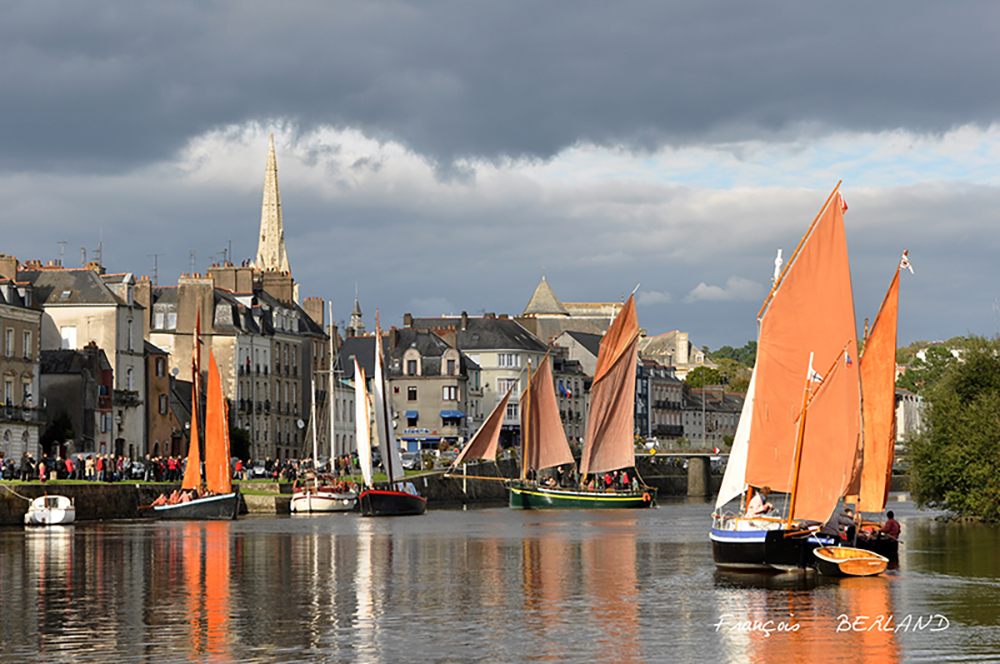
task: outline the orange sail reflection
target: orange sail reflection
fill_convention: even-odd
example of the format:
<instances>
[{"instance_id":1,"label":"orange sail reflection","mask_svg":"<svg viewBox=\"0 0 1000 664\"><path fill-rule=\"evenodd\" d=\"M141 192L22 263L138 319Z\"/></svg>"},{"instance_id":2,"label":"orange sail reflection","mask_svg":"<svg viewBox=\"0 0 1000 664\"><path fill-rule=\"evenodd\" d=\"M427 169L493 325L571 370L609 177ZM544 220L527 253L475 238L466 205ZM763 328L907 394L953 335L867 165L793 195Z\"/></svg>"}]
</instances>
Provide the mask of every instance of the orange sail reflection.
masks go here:
<instances>
[{"instance_id":1,"label":"orange sail reflection","mask_svg":"<svg viewBox=\"0 0 1000 664\"><path fill-rule=\"evenodd\" d=\"M190 651L192 661L232 661L233 657L229 623L230 605L230 548L229 523L220 521L186 522L181 536L184 543L184 578L188 592L188 612L191 626Z\"/></svg>"},{"instance_id":2,"label":"orange sail reflection","mask_svg":"<svg viewBox=\"0 0 1000 664\"><path fill-rule=\"evenodd\" d=\"M639 629L639 597L636 567L636 540L635 529L631 528L613 537L591 538L583 542L582 558L585 582L598 601L592 608L594 623L605 635L594 644L603 654L600 660L618 662L634 662L643 661L638 635Z\"/></svg>"}]
</instances>

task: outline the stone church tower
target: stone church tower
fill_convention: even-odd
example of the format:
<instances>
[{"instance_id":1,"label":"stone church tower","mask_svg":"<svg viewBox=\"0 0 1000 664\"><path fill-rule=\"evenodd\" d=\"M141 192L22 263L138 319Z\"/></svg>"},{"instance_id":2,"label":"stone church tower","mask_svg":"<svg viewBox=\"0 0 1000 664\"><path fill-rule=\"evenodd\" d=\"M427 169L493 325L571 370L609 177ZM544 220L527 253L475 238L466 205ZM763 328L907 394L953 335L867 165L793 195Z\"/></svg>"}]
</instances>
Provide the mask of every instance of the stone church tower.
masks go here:
<instances>
[{"instance_id":1,"label":"stone church tower","mask_svg":"<svg viewBox=\"0 0 1000 664\"><path fill-rule=\"evenodd\" d=\"M258 270L266 272L279 272L290 275L290 268L285 246L273 133L271 134L265 175L258 251L253 266Z\"/></svg>"}]
</instances>

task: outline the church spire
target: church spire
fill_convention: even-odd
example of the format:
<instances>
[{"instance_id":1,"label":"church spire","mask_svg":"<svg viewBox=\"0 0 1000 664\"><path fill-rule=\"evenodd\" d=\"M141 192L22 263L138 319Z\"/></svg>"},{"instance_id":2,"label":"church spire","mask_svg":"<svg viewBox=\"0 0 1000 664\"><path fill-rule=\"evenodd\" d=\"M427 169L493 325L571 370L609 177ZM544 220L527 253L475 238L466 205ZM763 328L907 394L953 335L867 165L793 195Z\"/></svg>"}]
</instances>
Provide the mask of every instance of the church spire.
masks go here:
<instances>
[{"instance_id":1,"label":"church spire","mask_svg":"<svg viewBox=\"0 0 1000 664\"><path fill-rule=\"evenodd\" d=\"M254 265L258 270L291 273L285 247L273 133L270 138L264 186L258 251Z\"/></svg>"}]
</instances>

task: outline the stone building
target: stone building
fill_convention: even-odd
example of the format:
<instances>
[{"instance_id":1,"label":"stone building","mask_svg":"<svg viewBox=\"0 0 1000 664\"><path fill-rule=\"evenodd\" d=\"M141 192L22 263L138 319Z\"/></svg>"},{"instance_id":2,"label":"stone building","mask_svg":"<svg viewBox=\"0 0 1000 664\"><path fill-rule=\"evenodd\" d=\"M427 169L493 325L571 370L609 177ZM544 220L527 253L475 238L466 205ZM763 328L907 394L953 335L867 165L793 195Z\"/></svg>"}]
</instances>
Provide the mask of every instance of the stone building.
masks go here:
<instances>
[{"instance_id":1,"label":"stone building","mask_svg":"<svg viewBox=\"0 0 1000 664\"><path fill-rule=\"evenodd\" d=\"M40 348L42 311L38 308L30 282L17 280L17 262L15 258L0 255L0 341L2 345L0 356L0 373L3 381L2 404L0 408L0 451L8 458L18 459L26 451L38 458L41 420L45 412L40 394Z\"/></svg>"},{"instance_id":2,"label":"stone building","mask_svg":"<svg viewBox=\"0 0 1000 664\"><path fill-rule=\"evenodd\" d=\"M724 449L723 446L731 442L738 424L743 405L743 397L738 394L726 392L722 386L708 386L700 390L684 387L684 435L693 449L709 450L715 448Z\"/></svg>"},{"instance_id":3,"label":"stone building","mask_svg":"<svg viewBox=\"0 0 1000 664\"><path fill-rule=\"evenodd\" d=\"M81 350L93 343L104 352L111 367L114 382L111 396L115 434L112 447L106 453L140 456L146 453L145 376L145 362L143 340L143 322L145 308L135 297L137 281L131 273L108 275L101 266L93 263L86 268L66 269L56 263L27 262L19 266L18 278L32 284L36 300L42 309L41 330L41 350Z\"/></svg>"},{"instance_id":4,"label":"stone building","mask_svg":"<svg viewBox=\"0 0 1000 664\"><path fill-rule=\"evenodd\" d=\"M703 351L690 342L687 332L673 331L652 337L643 336L640 340L639 351L640 357L651 359L664 366L674 366L676 378L683 380L691 370L699 366L703 366L716 369L717 365L708 358Z\"/></svg>"},{"instance_id":5,"label":"stone building","mask_svg":"<svg viewBox=\"0 0 1000 664\"><path fill-rule=\"evenodd\" d=\"M81 349L57 349L41 351L41 369L40 392L48 406L47 411L50 424L67 422L72 433L72 441L45 452L56 452L65 457L70 454L81 453L111 454L116 452L115 440L122 437L121 430L123 424L116 415L113 400L113 369L105 352L93 341ZM140 456L133 440L121 451L132 459Z\"/></svg>"},{"instance_id":6,"label":"stone building","mask_svg":"<svg viewBox=\"0 0 1000 664\"><path fill-rule=\"evenodd\" d=\"M605 333L623 306L623 302L611 303L565 303L560 301L543 276L525 309L516 321L543 342L548 343L564 332L571 331L600 335Z\"/></svg>"}]
</instances>

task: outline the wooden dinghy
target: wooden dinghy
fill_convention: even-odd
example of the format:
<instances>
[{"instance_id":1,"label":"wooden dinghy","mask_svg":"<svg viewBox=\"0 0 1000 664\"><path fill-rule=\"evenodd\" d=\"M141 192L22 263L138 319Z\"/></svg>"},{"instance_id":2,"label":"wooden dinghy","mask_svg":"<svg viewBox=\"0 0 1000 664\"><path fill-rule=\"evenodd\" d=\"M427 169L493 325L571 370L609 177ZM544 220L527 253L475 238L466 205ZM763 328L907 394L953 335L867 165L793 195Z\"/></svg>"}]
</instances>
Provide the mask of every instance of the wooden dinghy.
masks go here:
<instances>
[{"instance_id":1,"label":"wooden dinghy","mask_svg":"<svg viewBox=\"0 0 1000 664\"><path fill-rule=\"evenodd\" d=\"M816 567L823 574L827 576L863 576L878 575L885 570L889 561L886 557L867 550L850 547L831 546L818 548L813 551L816 561Z\"/></svg>"}]
</instances>

